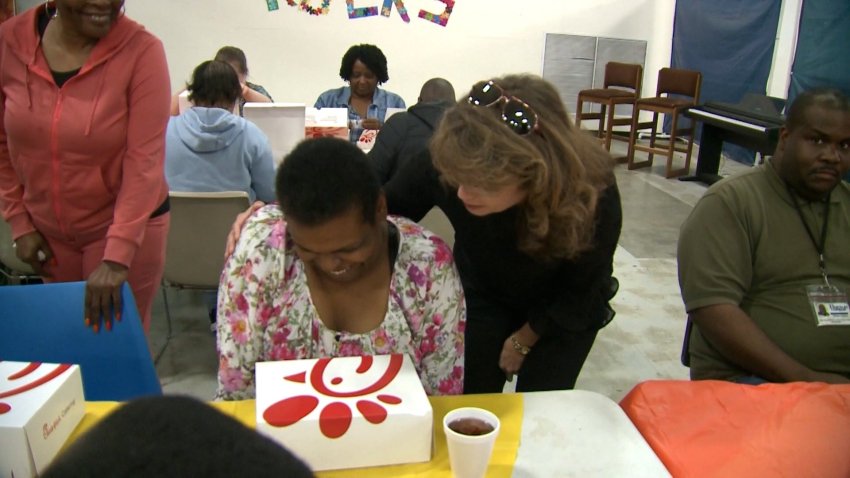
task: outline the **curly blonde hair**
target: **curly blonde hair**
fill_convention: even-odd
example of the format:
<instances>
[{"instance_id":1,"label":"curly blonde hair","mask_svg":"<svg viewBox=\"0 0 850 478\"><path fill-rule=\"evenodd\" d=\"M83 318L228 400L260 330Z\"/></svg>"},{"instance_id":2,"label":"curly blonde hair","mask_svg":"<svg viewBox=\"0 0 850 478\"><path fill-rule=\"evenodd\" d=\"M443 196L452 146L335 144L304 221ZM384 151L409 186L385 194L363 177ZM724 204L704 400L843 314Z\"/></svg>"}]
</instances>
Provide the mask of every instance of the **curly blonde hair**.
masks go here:
<instances>
[{"instance_id":1,"label":"curly blonde hair","mask_svg":"<svg viewBox=\"0 0 850 478\"><path fill-rule=\"evenodd\" d=\"M433 162L445 183L453 187L463 185L491 189L517 183L528 196L519 206L522 210L518 225L518 246L521 251L541 260L572 259L592 247L598 198L602 191L614 182L612 157L596 140L573 125L558 93L550 83L535 75L509 75L491 80L504 90L505 94L516 97L530 106L538 115L538 129L530 134L521 136L510 130L501 120L501 106L484 107L470 105L465 98L447 111L434 135L430 146Z\"/></svg>"}]
</instances>

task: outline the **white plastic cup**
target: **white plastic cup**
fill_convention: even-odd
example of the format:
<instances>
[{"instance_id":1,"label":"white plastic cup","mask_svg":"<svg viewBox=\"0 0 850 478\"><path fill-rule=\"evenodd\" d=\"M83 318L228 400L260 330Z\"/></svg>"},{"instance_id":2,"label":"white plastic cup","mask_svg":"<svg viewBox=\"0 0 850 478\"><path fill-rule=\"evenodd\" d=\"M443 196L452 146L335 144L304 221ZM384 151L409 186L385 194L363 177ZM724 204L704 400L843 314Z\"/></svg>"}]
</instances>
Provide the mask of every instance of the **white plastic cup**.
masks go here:
<instances>
[{"instance_id":1,"label":"white plastic cup","mask_svg":"<svg viewBox=\"0 0 850 478\"><path fill-rule=\"evenodd\" d=\"M495 414L484 409L473 407L465 407L452 410L445 415L443 421L443 427L447 443L452 474L456 478L481 478L485 476L494 445L500 429L500 420ZM480 435L468 435L457 432L448 427L450 423L462 418L472 418L481 420L492 426L493 430L488 433Z\"/></svg>"}]
</instances>

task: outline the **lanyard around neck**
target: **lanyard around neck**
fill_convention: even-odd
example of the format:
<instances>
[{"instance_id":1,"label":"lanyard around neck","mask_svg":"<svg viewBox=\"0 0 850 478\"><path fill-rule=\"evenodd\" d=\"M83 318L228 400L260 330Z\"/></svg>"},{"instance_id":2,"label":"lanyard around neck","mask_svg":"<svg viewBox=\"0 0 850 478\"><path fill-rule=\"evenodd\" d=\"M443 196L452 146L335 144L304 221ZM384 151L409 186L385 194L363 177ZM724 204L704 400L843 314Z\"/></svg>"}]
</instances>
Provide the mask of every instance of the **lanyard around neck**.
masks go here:
<instances>
[{"instance_id":1,"label":"lanyard around neck","mask_svg":"<svg viewBox=\"0 0 850 478\"><path fill-rule=\"evenodd\" d=\"M821 240L818 242L803 215L801 208L791 187L786 182L786 188L805 230L815 248L818 253L819 267L826 286L830 286L825 261L825 247L826 243L828 222L829 217L831 193L826 197L824 218L821 233Z\"/></svg>"}]
</instances>

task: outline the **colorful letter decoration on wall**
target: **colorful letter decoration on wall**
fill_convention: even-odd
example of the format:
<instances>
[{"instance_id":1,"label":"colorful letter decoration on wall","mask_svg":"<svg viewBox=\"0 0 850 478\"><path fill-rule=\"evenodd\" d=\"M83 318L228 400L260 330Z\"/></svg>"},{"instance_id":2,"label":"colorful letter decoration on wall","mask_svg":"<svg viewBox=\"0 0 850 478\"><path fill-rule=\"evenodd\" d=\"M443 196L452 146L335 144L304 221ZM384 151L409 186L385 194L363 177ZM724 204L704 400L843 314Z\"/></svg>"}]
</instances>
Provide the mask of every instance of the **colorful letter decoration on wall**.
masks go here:
<instances>
[{"instance_id":1,"label":"colorful letter decoration on wall","mask_svg":"<svg viewBox=\"0 0 850 478\"><path fill-rule=\"evenodd\" d=\"M300 10L301 10L311 15L317 16L327 14L329 11L330 0L323 0L318 8L316 8L310 5L310 0L300 0L300 3L293 0L287 0L287 4L290 6L298 6Z\"/></svg>"},{"instance_id":2,"label":"colorful letter decoration on wall","mask_svg":"<svg viewBox=\"0 0 850 478\"><path fill-rule=\"evenodd\" d=\"M402 18L405 23L410 23L410 18L404 5L403 0L384 0L383 6L381 11L381 15L386 17L390 17L393 3L394 3L399 14Z\"/></svg>"},{"instance_id":3,"label":"colorful letter decoration on wall","mask_svg":"<svg viewBox=\"0 0 850 478\"><path fill-rule=\"evenodd\" d=\"M445 4L446 6L445 10L440 14L438 15L433 14L433 13L422 10L419 11L419 18L421 18L432 22L444 27L446 26L454 6L456 0L438 0Z\"/></svg>"},{"instance_id":4,"label":"colorful letter decoration on wall","mask_svg":"<svg viewBox=\"0 0 850 478\"><path fill-rule=\"evenodd\" d=\"M354 8L354 0L346 0L347 8L348 15L349 19L362 18L378 15L378 9L376 6L372 7L362 7Z\"/></svg>"},{"instance_id":5,"label":"colorful letter decoration on wall","mask_svg":"<svg viewBox=\"0 0 850 478\"><path fill-rule=\"evenodd\" d=\"M444 10L438 14L421 9L419 10L418 17L432 23L445 27L453 10L456 0L435 0L445 4ZM315 16L328 15L331 0L322 0L318 7L314 7L310 4L315 0L285 0L288 5ZM384 0L380 9L380 15L389 18L394 4L402 20L406 23L410 23L410 17L403 0ZM353 19L379 16L379 6L361 7L354 7L354 0L346 0L348 18ZM266 0L268 11L279 10L279 4L277 0Z\"/></svg>"}]
</instances>

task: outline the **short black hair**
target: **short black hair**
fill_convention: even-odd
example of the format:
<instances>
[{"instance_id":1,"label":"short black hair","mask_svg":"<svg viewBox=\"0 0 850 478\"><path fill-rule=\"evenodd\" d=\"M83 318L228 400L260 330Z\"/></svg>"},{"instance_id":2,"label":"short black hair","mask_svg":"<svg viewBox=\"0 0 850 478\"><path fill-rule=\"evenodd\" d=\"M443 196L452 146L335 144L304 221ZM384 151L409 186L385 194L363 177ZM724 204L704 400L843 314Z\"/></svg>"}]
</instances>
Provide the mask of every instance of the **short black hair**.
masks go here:
<instances>
[{"instance_id":1,"label":"short black hair","mask_svg":"<svg viewBox=\"0 0 850 478\"><path fill-rule=\"evenodd\" d=\"M386 57L383 53L377 46L369 44L359 44L349 48L343 56L339 73L341 78L346 81L350 81L355 61L359 60L369 68L376 76L378 80L378 84L383 84L389 80Z\"/></svg>"},{"instance_id":2,"label":"short black hair","mask_svg":"<svg viewBox=\"0 0 850 478\"><path fill-rule=\"evenodd\" d=\"M125 478L202 476L215 478L284 476L290 478L306 478L314 476L307 465L279 444L247 427L235 419L198 400L182 396L158 396L138 399L118 408L75 441L53 461L41 476L45 478L64 477L121 477Z\"/></svg>"},{"instance_id":3,"label":"short black hair","mask_svg":"<svg viewBox=\"0 0 850 478\"><path fill-rule=\"evenodd\" d=\"M841 91L835 88L824 87L805 91L799 94L794 100L788 110L786 118L786 129L790 131L806 123L805 113L809 107L816 104L825 108L837 110L845 112L850 112L850 102L845 94Z\"/></svg>"},{"instance_id":4,"label":"short black hair","mask_svg":"<svg viewBox=\"0 0 850 478\"><path fill-rule=\"evenodd\" d=\"M243 50L233 46L224 46L218 50L214 58L216 60L228 63L235 63L239 68L238 73L248 76L248 70L247 59Z\"/></svg>"},{"instance_id":5,"label":"short black hair","mask_svg":"<svg viewBox=\"0 0 850 478\"><path fill-rule=\"evenodd\" d=\"M192 103L202 106L208 106L226 104L233 105L241 96L241 86L237 75L232 66L225 62L214 60L208 60L197 66L193 73L191 83L186 86L189 93L189 99Z\"/></svg>"},{"instance_id":6,"label":"short black hair","mask_svg":"<svg viewBox=\"0 0 850 478\"><path fill-rule=\"evenodd\" d=\"M375 220L377 202L380 195L380 182L365 153L348 141L336 138L325 137L301 141L284 159L276 176L276 192L284 216L306 225L318 225L347 212L353 207L360 208L365 222L372 224Z\"/></svg>"}]
</instances>

